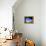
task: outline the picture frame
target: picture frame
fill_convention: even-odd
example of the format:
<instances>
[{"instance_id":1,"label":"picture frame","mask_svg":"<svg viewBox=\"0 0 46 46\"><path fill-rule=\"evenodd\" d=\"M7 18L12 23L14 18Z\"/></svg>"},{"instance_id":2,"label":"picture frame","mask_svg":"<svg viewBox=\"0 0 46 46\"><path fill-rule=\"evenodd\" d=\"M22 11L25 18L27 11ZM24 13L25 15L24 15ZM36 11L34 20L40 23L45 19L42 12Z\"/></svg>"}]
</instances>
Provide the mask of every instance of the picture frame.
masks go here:
<instances>
[{"instance_id":1,"label":"picture frame","mask_svg":"<svg viewBox=\"0 0 46 46\"><path fill-rule=\"evenodd\" d=\"M32 16L25 16L24 19L24 23L29 24L33 24L34 22L34 17Z\"/></svg>"}]
</instances>

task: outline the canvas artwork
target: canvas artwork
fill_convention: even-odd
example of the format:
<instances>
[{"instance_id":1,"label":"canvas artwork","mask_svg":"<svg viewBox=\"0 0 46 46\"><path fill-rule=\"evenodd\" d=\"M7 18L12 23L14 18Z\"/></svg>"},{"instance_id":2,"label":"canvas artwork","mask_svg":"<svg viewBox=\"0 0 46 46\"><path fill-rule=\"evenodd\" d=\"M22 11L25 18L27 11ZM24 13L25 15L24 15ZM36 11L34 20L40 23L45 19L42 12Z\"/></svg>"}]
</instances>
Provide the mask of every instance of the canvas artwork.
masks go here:
<instances>
[{"instance_id":1,"label":"canvas artwork","mask_svg":"<svg viewBox=\"0 0 46 46\"><path fill-rule=\"evenodd\" d=\"M25 16L24 19L24 23L31 24L35 23L34 22L34 17L32 16Z\"/></svg>"}]
</instances>

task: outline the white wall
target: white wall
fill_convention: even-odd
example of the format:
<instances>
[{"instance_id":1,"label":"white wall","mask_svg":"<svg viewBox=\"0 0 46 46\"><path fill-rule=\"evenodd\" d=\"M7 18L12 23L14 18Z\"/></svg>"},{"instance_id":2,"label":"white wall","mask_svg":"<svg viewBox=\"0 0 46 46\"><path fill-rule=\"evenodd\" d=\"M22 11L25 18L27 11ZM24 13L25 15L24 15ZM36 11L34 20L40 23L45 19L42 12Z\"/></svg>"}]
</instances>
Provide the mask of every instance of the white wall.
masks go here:
<instances>
[{"instance_id":1,"label":"white wall","mask_svg":"<svg viewBox=\"0 0 46 46\"><path fill-rule=\"evenodd\" d=\"M41 0L41 3L40 0L28 0L28 2L26 2L24 1L24 4L22 0L21 4L18 5L18 3L15 3L15 5L13 6L13 11L15 16L15 27L19 32L23 32L24 35L25 36L27 37L28 36L28 38L34 39L37 43L38 46L39 46L40 41L42 45L40 45L40 46L46 46L46 0ZM24 16L28 16L29 15L29 16L31 15L31 16L34 16L34 24L24 24ZM41 7L40 4L41 4ZM31 35L29 36L29 35ZM19 1L18 2L19 2ZM40 9L41 8L41 9ZM40 11L41 11L41 12ZM28 35L27 34L28 34ZM31 37L30 37L31 36Z\"/></svg>"},{"instance_id":2,"label":"white wall","mask_svg":"<svg viewBox=\"0 0 46 46\"><path fill-rule=\"evenodd\" d=\"M36 45L37 46L42 46L40 45L41 43L41 0L23 0L22 3L20 3L16 8L16 5L14 5L14 9L12 10L14 10L14 14L15 18L14 17L15 21L15 28L19 31L17 32L22 32L23 33L25 38L28 37L26 38L31 39L35 41ZM24 17L26 16L34 16L34 24L25 24L24 21Z\"/></svg>"},{"instance_id":3,"label":"white wall","mask_svg":"<svg viewBox=\"0 0 46 46\"><path fill-rule=\"evenodd\" d=\"M3 26L3 27L8 27L8 28L10 27L10 28L12 28L12 7L16 0L0 0L0 26ZM42 36L42 44L43 46L46 46L46 36L45 35L46 35L46 0L41 0L42 1L41 4L42 4L42 19L41 19L41 23L43 24L41 26L42 26L42 30L41 33L42 35L41 36ZM17 28L18 28L18 31L20 31L21 32L22 31L24 34L28 32L28 33L32 33L36 31L32 31L30 32L30 30L34 30L32 29L33 26L32 26L32 23L31 26L30 26L30 24L25 24L23 23L24 20L23 19L22 20L20 19L21 20L20 22L21 22L21 24L22 26L20 27L20 23L18 24ZM31 13L29 12L28 14L23 14L24 16L27 16L30 15L29 13ZM35 15L35 13L34 14L31 14L31 15ZM18 19L20 16L17 16ZM31 39L34 35L33 36L31 35ZM21 16L21 18L25 18ZM31 0L35 2L34 0ZM34 7L35 7L35 4L34 4ZM25 6L27 8L28 6ZM27 28L28 28L28 31L27 31ZM21 14L22 15L23 12ZM26 29L24 29L26 27ZM30 27L32 28L30 29ZM24 31L27 31L27 32ZM33 2L32 3L33 4ZM33 10L33 11L35 11ZM45 18L43 19L43 18ZM27 26L29 26L27 27ZM22 29L20 30L20 29ZM37 4L36 4L37 5ZM32 6L33 7L33 6ZM24 9L24 8L23 8ZM30 10L30 9L29 9ZM38 15L39 16L39 15ZM45 15L45 16L44 16ZM36 19L36 18L35 19ZM22 21L23 20L23 21ZM17 21L18 22L18 21ZM22 21L22 22L21 21ZM37 21L36 21L37 22ZM22 24L23 24L23 25ZM19 27L18 26L19 26ZM32 26L32 27L31 26ZM28 27L29 27L29 28ZM30 30L29 29L30 29ZM29 31L29 32L28 31ZM39 32L39 31L38 31ZM26 35L25 35L26 36Z\"/></svg>"},{"instance_id":4,"label":"white wall","mask_svg":"<svg viewBox=\"0 0 46 46\"><path fill-rule=\"evenodd\" d=\"M42 46L46 46L46 0L41 0L41 16L42 14L41 19L41 28L42 26L41 30L41 34L42 42Z\"/></svg>"},{"instance_id":5,"label":"white wall","mask_svg":"<svg viewBox=\"0 0 46 46\"><path fill-rule=\"evenodd\" d=\"M0 27L6 27L10 29L12 28L12 7L16 0L0 0Z\"/></svg>"}]
</instances>

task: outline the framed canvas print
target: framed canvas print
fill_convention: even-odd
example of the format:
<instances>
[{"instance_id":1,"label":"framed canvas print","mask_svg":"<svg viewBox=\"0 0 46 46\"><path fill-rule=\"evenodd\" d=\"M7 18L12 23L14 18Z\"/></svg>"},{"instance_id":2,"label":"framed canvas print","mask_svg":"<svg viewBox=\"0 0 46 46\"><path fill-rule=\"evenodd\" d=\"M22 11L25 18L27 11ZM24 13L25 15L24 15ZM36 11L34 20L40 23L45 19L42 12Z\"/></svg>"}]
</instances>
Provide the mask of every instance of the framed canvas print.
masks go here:
<instances>
[{"instance_id":1,"label":"framed canvas print","mask_svg":"<svg viewBox=\"0 0 46 46\"><path fill-rule=\"evenodd\" d=\"M34 17L32 16L25 16L24 19L24 23L31 24L35 23L34 22Z\"/></svg>"}]
</instances>

